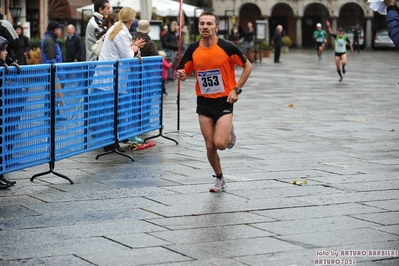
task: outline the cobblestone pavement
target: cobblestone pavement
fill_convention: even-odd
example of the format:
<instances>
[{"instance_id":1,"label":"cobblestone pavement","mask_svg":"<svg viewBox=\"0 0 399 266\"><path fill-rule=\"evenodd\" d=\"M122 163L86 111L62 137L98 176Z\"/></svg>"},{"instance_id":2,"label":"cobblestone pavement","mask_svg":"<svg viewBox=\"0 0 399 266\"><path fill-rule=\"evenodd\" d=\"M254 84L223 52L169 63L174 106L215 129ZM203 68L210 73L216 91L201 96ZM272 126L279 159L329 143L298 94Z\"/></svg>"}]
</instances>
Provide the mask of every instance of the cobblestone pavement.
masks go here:
<instances>
[{"instance_id":1,"label":"cobblestone pavement","mask_svg":"<svg viewBox=\"0 0 399 266\"><path fill-rule=\"evenodd\" d=\"M103 151L97 150L57 162L54 170L69 177L76 183L71 185L64 179L52 174L39 177L30 182L32 175L48 170L47 164L8 174L7 178L18 181L15 187L0 193L0 265L188 265L269 265L274 266L303 265L330 265L332 257L337 265L399 265L399 84L399 55L397 51L363 51L359 54L349 54L344 80L339 83L333 60L333 51L326 51L322 63L318 64L315 50L293 50L281 55L282 64L272 64L272 57L254 64L254 71L235 107L234 124L237 136L236 146L231 150L219 152L228 187L224 193L210 194L207 189L213 184L212 171L208 163L195 109L194 82L192 78L181 83L180 112L177 111L176 82L167 84L169 94L164 99L162 136L154 138L155 146L141 151L126 151L134 158L134 162L115 153L95 159ZM152 132L142 137L149 137L159 132ZM178 145L163 136L177 140Z\"/></svg>"}]
</instances>

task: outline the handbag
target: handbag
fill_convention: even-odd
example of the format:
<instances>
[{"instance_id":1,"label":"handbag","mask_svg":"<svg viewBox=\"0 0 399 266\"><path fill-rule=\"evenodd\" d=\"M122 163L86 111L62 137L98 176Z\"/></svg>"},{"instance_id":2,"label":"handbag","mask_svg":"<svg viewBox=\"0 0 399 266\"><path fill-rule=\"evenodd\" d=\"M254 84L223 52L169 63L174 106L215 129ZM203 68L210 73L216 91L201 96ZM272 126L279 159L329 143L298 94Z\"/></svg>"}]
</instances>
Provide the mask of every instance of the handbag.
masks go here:
<instances>
[{"instance_id":1,"label":"handbag","mask_svg":"<svg viewBox=\"0 0 399 266\"><path fill-rule=\"evenodd\" d=\"M94 54L98 56L99 56L104 42L105 37L105 33L104 35L100 37L100 39L96 41L96 43L92 45L91 49Z\"/></svg>"}]
</instances>

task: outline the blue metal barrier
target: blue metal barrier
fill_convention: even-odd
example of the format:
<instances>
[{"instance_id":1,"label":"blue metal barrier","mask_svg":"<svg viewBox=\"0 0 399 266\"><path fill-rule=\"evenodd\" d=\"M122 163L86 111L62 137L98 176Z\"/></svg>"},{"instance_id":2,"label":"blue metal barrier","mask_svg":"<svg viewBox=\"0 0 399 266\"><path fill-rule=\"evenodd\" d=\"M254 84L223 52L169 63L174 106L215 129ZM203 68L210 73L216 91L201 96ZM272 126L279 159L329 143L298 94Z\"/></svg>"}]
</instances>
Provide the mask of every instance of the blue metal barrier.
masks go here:
<instances>
[{"instance_id":1,"label":"blue metal barrier","mask_svg":"<svg viewBox=\"0 0 399 266\"><path fill-rule=\"evenodd\" d=\"M114 136L113 132L114 124L114 107L115 61L101 61L99 62L85 62L77 63L55 64L56 98L55 130L56 144L55 160L66 158L114 143Z\"/></svg>"},{"instance_id":2,"label":"blue metal barrier","mask_svg":"<svg viewBox=\"0 0 399 266\"><path fill-rule=\"evenodd\" d=\"M118 61L107 61L64 63L52 65L45 64L41 65L21 66L21 73L17 75L15 67L10 67L10 73L6 74L4 68L0 68L0 80L1 84L0 107L1 124L0 141L0 175L10 172L45 163L50 163L50 171L34 175L31 179L44 174L53 173L72 181L63 175L53 172L54 162L66 158L109 145L128 138L162 128L162 56L144 57L141 63L138 58L126 59Z\"/></svg>"},{"instance_id":3,"label":"blue metal barrier","mask_svg":"<svg viewBox=\"0 0 399 266\"><path fill-rule=\"evenodd\" d=\"M14 66L9 68L9 74L6 74L4 68L0 68L1 82L0 110L1 116L1 128L0 137L1 141L0 154L0 173L2 174L46 163L50 161L50 142L51 144L50 134L50 65L39 65L37 66L27 66L21 67L21 73L17 75L17 70Z\"/></svg>"},{"instance_id":4,"label":"blue metal barrier","mask_svg":"<svg viewBox=\"0 0 399 266\"><path fill-rule=\"evenodd\" d=\"M138 110L141 103L142 92L141 77L141 66L140 61L137 57L135 60L128 59L120 60L118 67L118 108L117 112L118 122L118 140L124 140L136 136L141 133L141 125L137 123L141 121L134 118L140 115L140 110Z\"/></svg>"},{"instance_id":5,"label":"blue metal barrier","mask_svg":"<svg viewBox=\"0 0 399 266\"><path fill-rule=\"evenodd\" d=\"M148 132L160 128L160 114L162 90L162 56L155 56L153 57L142 57L143 62L128 60L120 60L118 68L119 80L118 86L119 94L118 125L118 139L122 140Z\"/></svg>"},{"instance_id":6,"label":"blue metal barrier","mask_svg":"<svg viewBox=\"0 0 399 266\"><path fill-rule=\"evenodd\" d=\"M142 80L143 98L141 105L142 107L142 117L146 118L143 122L142 128L143 132L146 132L161 128L160 117L160 111L162 107L162 61L158 61L157 58L151 57L153 58L143 58ZM160 64L155 64L157 60Z\"/></svg>"}]
</instances>

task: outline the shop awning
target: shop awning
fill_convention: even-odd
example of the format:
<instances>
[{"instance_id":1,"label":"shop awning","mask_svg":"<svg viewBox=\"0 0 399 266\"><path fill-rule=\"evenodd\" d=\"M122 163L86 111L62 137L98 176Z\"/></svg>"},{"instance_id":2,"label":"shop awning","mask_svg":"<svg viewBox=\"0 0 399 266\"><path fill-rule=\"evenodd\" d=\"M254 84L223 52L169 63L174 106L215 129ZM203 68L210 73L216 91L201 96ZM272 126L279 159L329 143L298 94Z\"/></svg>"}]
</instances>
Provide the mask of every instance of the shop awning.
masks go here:
<instances>
[{"instance_id":1,"label":"shop awning","mask_svg":"<svg viewBox=\"0 0 399 266\"><path fill-rule=\"evenodd\" d=\"M79 19L81 18L81 14L76 11L76 9L83 6L93 4L92 0L49 0L48 12L50 21L51 20L70 19Z\"/></svg>"}]
</instances>

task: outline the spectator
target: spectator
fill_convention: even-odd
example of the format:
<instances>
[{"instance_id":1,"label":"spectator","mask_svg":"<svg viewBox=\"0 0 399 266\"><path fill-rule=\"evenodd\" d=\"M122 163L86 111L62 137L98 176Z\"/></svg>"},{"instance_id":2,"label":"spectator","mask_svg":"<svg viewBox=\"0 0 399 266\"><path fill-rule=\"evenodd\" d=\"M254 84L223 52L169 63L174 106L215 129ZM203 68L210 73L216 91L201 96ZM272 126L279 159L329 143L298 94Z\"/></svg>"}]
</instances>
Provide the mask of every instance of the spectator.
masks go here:
<instances>
[{"instance_id":1,"label":"spectator","mask_svg":"<svg viewBox=\"0 0 399 266\"><path fill-rule=\"evenodd\" d=\"M138 40L132 41L132 36L130 35L128 30L135 19L136 12L132 8L128 7L125 7L120 10L119 15L119 21L112 26L107 33L104 41L103 48L99 56L99 60L114 60L126 58L132 58L139 53L140 48L141 48L145 45L145 41L140 39Z\"/></svg>"},{"instance_id":2,"label":"spectator","mask_svg":"<svg viewBox=\"0 0 399 266\"><path fill-rule=\"evenodd\" d=\"M138 26L138 21L139 20L135 19L129 29L130 34L133 36L136 34Z\"/></svg>"},{"instance_id":3,"label":"spectator","mask_svg":"<svg viewBox=\"0 0 399 266\"><path fill-rule=\"evenodd\" d=\"M48 25L44 36L41 42L41 53L42 63L48 63L50 64L59 63L63 62L63 58L62 51L60 45L57 41L57 39L61 33L60 31L60 27L59 23L55 21L51 21Z\"/></svg>"},{"instance_id":4,"label":"spectator","mask_svg":"<svg viewBox=\"0 0 399 266\"><path fill-rule=\"evenodd\" d=\"M96 33L97 32L101 30L100 26L102 22L103 19L107 17L110 13L111 12L111 8L110 4L108 0L97 0L94 4L94 12L92 17L89 21L86 28L86 39L85 43L86 53L86 61L93 61L97 60L97 56L92 52L91 48L97 40L95 35Z\"/></svg>"},{"instance_id":5,"label":"spectator","mask_svg":"<svg viewBox=\"0 0 399 266\"><path fill-rule=\"evenodd\" d=\"M166 58L166 54L163 50L159 51L159 55L160 55L163 57L162 62L162 93L166 95L168 95L166 91L166 84L168 76L168 68L169 70L172 66L172 64L167 61Z\"/></svg>"},{"instance_id":6,"label":"spectator","mask_svg":"<svg viewBox=\"0 0 399 266\"><path fill-rule=\"evenodd\" d=\"M67 36L65 44L66 44L66 62L78 62L83 60L81 60L83 49L83 43L80 36L76 34L75 33L75 26L71 24L70 23L67 27L67 32L68 36Z\"/></svg>"},{"instance_id":7,"label":"spectator","mask_svg":"<svg viewBox=\"0 0 399 266\"><path fill-rule=\"evenodd\" d=\"M28 37L23 34L23 30L22 26L18 25L15 28L15 30L19 37L18 40L18 47L16 51L16 55L18 64L21 65L26 65L30 62L29 61L30 41L29 41Z\"/></svg>"},{"instance_id":8,"label":"spectator","mask_svg":"<svg viewBox=\"0 0 399 266\"><path fill-rule=\"evenodd\" d=\"M234 24L230 34L229 36L229 40L236 44L238 44L240 39L240 35L238 25L236 24Z\"/></svg>"},{"instance_id":9,"label":"spectator","mask_svg":"<svg viewBox=\"0 0 399 266\"><path fill-rule=\"evenodd\" d=\"M182 31L182 45L183 51L187 48L190 43L190 35L187 25L184 25L182 28L181 33Z\"/></svg>"},{"instance_id":10,"label":"spectator","mask_svg":"<svg viewBox=\"0 0 399 266\"><path fill-rule=\"evenodd\" d=\"M136 13L131 7L123 7L118 14L120 20L114 24L106 33L102 49L98 61L115 60L127 58L132 58L136 55L140 55L140 49L145 45L145 41L142 39L137 39L133 41L129 31L130 27L135 19ZM126 94L128 89L125 81L123 75L120 75L118 83L119 83L119 94ZM94 90L103 92L112 90L113 88L109 86L101 86L102 80L96 80L98 87ZM104 147L105 152L106 151L118 150L120 152L126 151L118 144L114 146L114 144ZM107 70L101 70L101 66L94 75L95 77L104 75L108 75ZM124 96L118 100L120 104L130 104ZM100 106L93 106L94 108L98 108Z\"/></svg>"},{"instance_id":11,"label":"spectator","mask_svg":"<svg viewBox=\"0 0 399 266\"><path fill-rule=\"evenodd\" d=\"M100 24L101 31L96 32L95 36L98 41L108 30L109 29L118 21L118 18L116 14L110 13L107 18L103 19L101 25Z\"/></svg>"},{"instance_id":12,"label":"spectator","mask_svg":"<svg viewBox=\"0 0 399 266\"><path fill-rule=\"evenodd\" d=\"M162 45L162 46L166 53L169 57L171 64L172 62L172 66L173 67L168 70L168 80L175 80L174 75L174 71L177 65L178 40L178 24L176 21L172 21L169 25L168 28L168 33L167 31L161 39Z\"/></svg>"},{"instance_id":13,"label":"spectator","mask_svg":"<svg viewBox=\"0 0 399 266\"><path fill-rule=\"evenodd\" d=\"M8 75L8 66L10 65L14 65L18 67L19 67L8 55L7 48L8 44L8 40L5 38L0 36L0 66L2 66L6 68L6 72ZM6 189L15 184L17 183L15 181L11 181L5 178L3 174L1 174L0 177L0 189ZM15 125L8 126L3 128L3 119L0 120L0 125L2 126L2 130L4 130L5 136L9 133L11 132L12 135L14 135L15 130L17 126ZM11 145L4 145L4 147L10 151L12 151L12 147L8 147ZM0 159L0 164L4 163L2 161L5 156L1 156ZM0 79L0 87L2 87L2 85L3 79ZM16 116L11 119L18 119L19 121L20 117ZM0 103L0 107L2 107L2 100ZM17 107L18 110L21 107Z\"/></svg>"},{"instance_id":14,"label":"spectator","mask_svg":"<svg viewBox=\"0 0 399 266\"><path fill-rule=\"evenodd\" d=\"M359 35L360 31L360 25L358 24L356 24L356 28L354 28L352 29L353 35L353 46L355 50L359 53L360 53Z\"/></svg>"},{"instance_id":15,"label":"spectator","mask_svg":"<svg viewBox=\"0 0 399 266\"><path fill-rule=\"evenodd\" d=\"M137 31L135 35L134 34L132 40L143 39L144 39L146 43L145 44L140 50L141 54L141 56L154 56L159 55L157 47L154 41L152 41L149 35L148 35L151 30L150 24L148 20L140 20L138 23Z\"/></svg>"},{"instance_id":16,"label":"spectator","mask_svg":"<svg viewBox=\"0 0 399 266\"><path fill-rule=\"evenodd\" d=\"M161 30L160 36L161 38L166 34L164 33L168 32L168 26L166 25L164 25L163 28L162 32Z\"/></svg>"},{"instance_id":17,"label":"spectator","mask_svg":"<svg viewBox=\"0 0 399 266\"><path fill-rule=\"evenodd\" d=\"M41 42L41 47L40 45L42 63L45 64L45 63L49 64L62 63L63 61L63 56L60 44L57 42L57 38L61 35L60 27L59 23L55 21L51 21L48 25L44 36ZM58 98L62 98L63 96L61 92L58 92L57 95ZM64 102L62 101L58 102L58 106L64 106Z\"/></svg>"},{"instance_id":18,"label":"spectator","mask_svg":"<svg viewBox=\"0 0 399 266\"><path fill-rule=\"evenodd\" d=\"M387 22L389 36L398 48L399 46L399 10L397 6L395 5L394 0L384 0L384 2L387 7L386 24Z\"/></svg>"},{"instance_id":19,"label":"spectator","mask_svg":"<svg viewBox=\"0 0 399 266\"><path fill-rule=\"evenodd\" d=\"M281 47L283 46L282 37L282 33L283 29L282 25L278 25L276 28L275 32L272 39L272 44L275 50L274 53L274 63L280 63Z\"/></svg>"},{"instance_id":20,"label":"spectator","mask_svg":"<svg viewBox=\"0 0 399 266\"><path fill-rule=\"evenodd\" d=\"M15 30L10 23L6 20L0 20L0 36L1 36L7 39L8 43L7 47L8 57L12 58L14 61L18 61L17 60L16 52L18 48L18 35ZM2 14L0 14L1 18Z\"/></svg>"},{"instance_id":21,"label":"spectator","mask_svg":"<svg viewBox=\"0 0 399 266\"><path fill-rule=\"evenodd\" d=\"M245 30L244 31L243 35L244 41L244 49L243 49L246 54L248 54L250 49L253 47L254 39L254 30L252 22L249 21Z\"/></svg>"}]
</instances>

